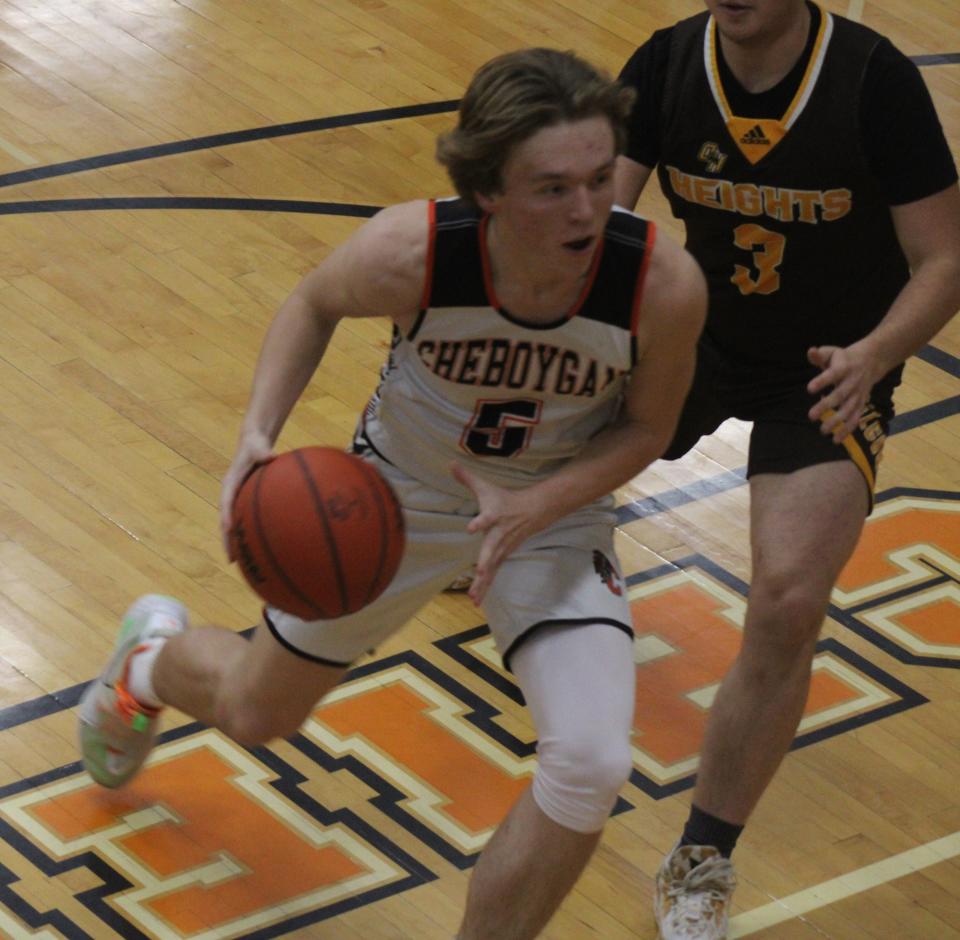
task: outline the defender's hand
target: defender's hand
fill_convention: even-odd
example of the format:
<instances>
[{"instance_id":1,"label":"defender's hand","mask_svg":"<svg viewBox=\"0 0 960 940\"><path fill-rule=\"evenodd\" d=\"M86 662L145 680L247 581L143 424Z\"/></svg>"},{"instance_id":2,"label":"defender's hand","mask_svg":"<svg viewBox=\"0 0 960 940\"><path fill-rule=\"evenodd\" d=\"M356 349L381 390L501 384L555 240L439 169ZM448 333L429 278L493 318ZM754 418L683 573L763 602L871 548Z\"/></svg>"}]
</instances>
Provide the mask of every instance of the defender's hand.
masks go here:
<instances>
[{"instance_id":1,"label":"defender's hand","mask_svg":"<svg viewBox=\"0 0 960 940\"><path fill-rule=\"evenodd\" d=\"M848 347L827 346L811 347L807 354L808 361L821 369L821 373L807 384L807 389L811 394L823 396L807 413L811 420L820 423L822 434L832 435L834 443L840 444L857 426L872 389L878 378L868 344L861 341Z\"/></svg>"}]
</instances>

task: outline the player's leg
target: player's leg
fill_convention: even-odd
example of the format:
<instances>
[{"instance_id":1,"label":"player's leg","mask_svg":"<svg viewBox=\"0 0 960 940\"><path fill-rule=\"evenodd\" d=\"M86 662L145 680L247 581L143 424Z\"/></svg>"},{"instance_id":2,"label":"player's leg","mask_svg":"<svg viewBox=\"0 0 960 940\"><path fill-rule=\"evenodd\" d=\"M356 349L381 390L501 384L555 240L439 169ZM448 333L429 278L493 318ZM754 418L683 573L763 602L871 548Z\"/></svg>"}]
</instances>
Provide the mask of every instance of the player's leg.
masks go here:
<instances>
[{"instance_id":1,"label":"player's leg","mask_svg":"<svg viewBox=\"0 0 960 940\"><path fill-rule=\"evenodd\" d=\"M808 467L789 474L764 474L751 478L752 579L740 653L723 680L712 705L703 742L692 809L680 843L666 859L658 875L656 909L663 939L698 937L710 940L726 937L729 900L735 881L729 857L739 833L792 743L808 695L813 655L834 581L856 545L867 510L867 494L862 475L850 461L840 461ZM692 921L701 933L688 933Z\"/></svg>"},{"instance_id":2,"label":"player's leg","mask_svg":"<svg viewBox=\"0 0 960 940\"><path fill-rule=\"evenodd\" d=\"M308 622L269 608L250 642L229 629L210 625L188 629L186 608L174 599L152 594L138 600L128 612L115 651L100 677L88 686L80 705L80 742L85 766L97 782L114 788L127 782L139 769L153 745L161 709L168 704L250 746L293 734L323 695L339 681L349 664L389 636L449 581L456 568L442 567L433 578L417 578L414 550L408 570L406 558L392 584L372 605L354 614L331 621Z\"/></svg>"},{"instance_id":3,"label":"player's leg","mask_svg":"<svg viewBox=\"0 0 960 940\"><path fill-rule=\"evenodd\" d=\"M472 876L459 940L528 940L537 936L576 882L597 845L603 826L631 769L629 735L633 717L635 669L631 635L604 623L576 626L545 627L533 634L517 651L511 661L537 728L539 764L533 786L524 792L484 849Z\"/></svg>"},{"instance_id":4,"label":"player's leg","mask_svg":"<svg viewBox=\"0 0 960 940\"><path fill-rule=\"evenodd\" d=\"M697 937L707 940L726 936L727 911L735 880L729 858L745 823L793 741L808 696L813 654L833 585L855 547L871 502L877 464L893 410L891 393L899 378L897 369L874 388L857 429L839 446L805 418L810 404L802 377L768 376L757 382L750 372L740 386L731 386L731 399L742 416L755 420L750 446L752 576L740 654L722 682L712 706L705 735L691 811L678 845L666 858L658 874L656 910L663 940Z\"/></svg>"},{"instance_id":5,"label":"player's leg","mask_svg":"<svg viewBox=\"0 0 960 940\"><path fill-rule=\"evenodd\" d=\"M185 607L173 599L150 594L138 600L128 612L114 653L100 677L92 682L81 699L79 732L84 765L96 781L112 788L126 783L140 768L152 748L162 707L170 705L250 746L294 733L317 701L340 680L349 662L326 661L282 642L261 625L250 642L227 628L208 626L189 629Z\"/></svg>"},{"instance_id":6,"label":"player's leg","mask_svg":"<svg viewBox=\"0 0 960 940\"><path fill-rule=\"evenodd\" d=\"M339 681L348 665L387 638L474 559L476 538L465 533L465 518L454 512L435 511L428 491L417 497L426 508L406 509L407 547L400 568L388 588L373 604L354 614L331 621L307 622L270 608L250 643L229 629L211 626L188 629L186 609L177 600L152 594L138 600L127 614L113 655L99 678L86 689L80 705L80 741L85 765L96 781L111 787L122 785L138 771L153 745L161 707L169 704L250 746L294 733L322 696ZM392 480L401 489L404 481Z\"/></svg>"},{"instance_id":7,"label":"player's leg","mask_svg":"<svg viewBox=\"0 0 960 940\"><path fill-rule=\"evenodd\" d=\"M188 630L171 639L158 659L152 678L157 697L161 702L220 730L244 746L254 746L294 734L321 698L340 681L351 660L339 662L314 656L283 642L262 623L248 642L236 633L214 626L206 626Z\"/></svg>"},{"instance_id":8,"label":"player's leg","mask_svg":"<svg viewBox=\"0 0 960 940\"><path fill-rule=\"evenodd\" d=\"M612 548L612 510L604 503L574 513L524 544L500 568L484 604L494 638L521 687L538 735L538 766L532 786L518 801L482 853L472 876L460 940L527 940L537 935L572 887L596 847L602 828L631 769L630 735L635 705L635 668L629 607Z\"/></svg>"},{"instance_id":9,"label":"player's leg","mask_svg":"<svg viewBox=\"0 0 960 940\"><path fill-rule=\"evenodd\" d=\"M892 409L886 385L873 390L881 406L868 405L858 430L839 448L801 417L795 422L757 421L752 437L750 454L752 574L741 652L722 682L710 711L691 812L679 844L665 861L657 878L657 915L664 940L687 938L694 922L704 940L725 937L729 897L735 883L729 857L747 819L791 745L808 694L813 654L834 582L856 546L870 503L877 460Z\"/></svg>"},{"instance_id":10,"label":"player's leg","mask_svg":"<svg viewBox=\"0 0 960 940\"><path fill-rule=\"evenodd\" d=\"M695 804L708 813L739 826L745 823L791 744L808 696L813 655L833 585L856 546L869 505L862 475L850 461L814 465L787 475L762 475L751 478L751 528L753 573L740 653L724 679L711 708L694 797Z\"/></svg>"}]
</instances>

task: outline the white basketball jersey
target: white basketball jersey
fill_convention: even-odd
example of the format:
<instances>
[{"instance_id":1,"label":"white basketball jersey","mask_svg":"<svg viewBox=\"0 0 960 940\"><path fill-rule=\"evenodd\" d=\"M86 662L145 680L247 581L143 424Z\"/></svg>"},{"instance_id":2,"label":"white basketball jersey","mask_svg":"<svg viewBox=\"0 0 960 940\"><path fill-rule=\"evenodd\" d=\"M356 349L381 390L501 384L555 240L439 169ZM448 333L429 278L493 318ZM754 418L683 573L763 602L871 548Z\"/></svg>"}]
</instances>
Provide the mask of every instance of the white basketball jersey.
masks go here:
<instances>
[{"instance_id":1,"label":"white basketball jersey","mask_svg":"<svg viewBox=\"0 0 960 940\"><path fill-rule=\"evenodd\" d=\"M462 489L449 474L453 459L493 482L513 488L534 483L574 456L618 414L626 379L636 360L636 329L643 282L654 238L654 225L622 209L613 211L580 298L566 317L549 324L528 324L493 304L485 237L486 217L461 199L430 202L430 239L423 309L413 329L405 335L395 328L392 348L378 389L367 406L358 428L356 446L366 445L407 474L442 491L462 496Z\"/></svg>"}]
</instances>

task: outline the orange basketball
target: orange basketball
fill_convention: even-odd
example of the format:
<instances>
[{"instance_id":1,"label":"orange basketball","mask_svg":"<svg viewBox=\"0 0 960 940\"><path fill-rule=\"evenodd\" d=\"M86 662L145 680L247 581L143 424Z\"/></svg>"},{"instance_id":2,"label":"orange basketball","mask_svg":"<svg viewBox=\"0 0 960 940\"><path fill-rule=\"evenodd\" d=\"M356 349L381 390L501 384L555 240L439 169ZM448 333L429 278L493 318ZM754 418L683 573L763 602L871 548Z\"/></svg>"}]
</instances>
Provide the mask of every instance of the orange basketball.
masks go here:
<instances>
[{"instance_id":1,"label":"orange basketball","mask_svg":"<svg viewBox=\"0 0 960 940\"><path fill-rule=\"evenodd\" d=\"M243 483L235 499L230 540L232 551L248 584L268 604L304 619L333 619L359 610L377 598L391 581L399 565L405 544L402 510L390 485L373 466L354 454L327 447L307 447L284 453L256 468Z\"/></svg>"}]
</instances>

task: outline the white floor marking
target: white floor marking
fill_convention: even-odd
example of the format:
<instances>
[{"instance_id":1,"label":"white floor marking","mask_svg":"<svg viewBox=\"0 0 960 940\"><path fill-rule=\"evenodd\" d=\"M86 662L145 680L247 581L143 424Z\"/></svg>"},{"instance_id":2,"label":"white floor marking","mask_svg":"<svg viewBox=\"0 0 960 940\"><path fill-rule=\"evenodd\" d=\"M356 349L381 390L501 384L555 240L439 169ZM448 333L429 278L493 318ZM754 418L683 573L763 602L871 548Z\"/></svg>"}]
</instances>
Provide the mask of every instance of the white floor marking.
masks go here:
<instances>
[{"instance_id":1,"label":"white floor marking","mask_svg":"<svg viewBox=\"0 0 960 940\"><path fill-rule=\"evenodd\" d=\"M919 847L907 851L737 916L732 919L728 936L729 940L748 936L770 927L793 919L807 913L960 855L960 831Z\"/></svg>"}]
</instances>

